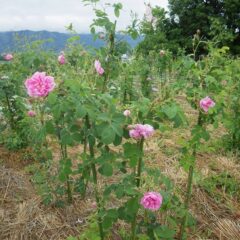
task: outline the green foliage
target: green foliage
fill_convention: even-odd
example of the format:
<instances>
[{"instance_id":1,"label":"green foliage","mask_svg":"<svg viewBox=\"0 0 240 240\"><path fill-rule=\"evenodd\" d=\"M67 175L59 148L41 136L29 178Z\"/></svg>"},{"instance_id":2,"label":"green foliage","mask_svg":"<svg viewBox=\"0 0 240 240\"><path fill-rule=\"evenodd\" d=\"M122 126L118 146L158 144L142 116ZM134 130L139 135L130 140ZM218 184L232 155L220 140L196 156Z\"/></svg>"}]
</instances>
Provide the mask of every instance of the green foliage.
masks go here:
<instances>
[{"instance_id":1,"label":"green foliage","mask_svg":"<svg viewBox=\"0 0 240 240\"><path fill-rule=\"evenodd\" d=\"M232 176L227 172L223 172L215 175L204 178L199 184L206 191L214 198L219 201L221 198L221 194L226 194L238 200L240 199L240 187L239 181Z\"/></svg>"},{"instance_id":2,"label":"green foliage","mask_svg":"<svg viewBox=\"0 0 240 240\"><path fill-rule=\"evenodd\" d=\"M105 45L99 49L85 50L78 42L78 36L73 36L65 49L66 64L58 64L56 55L42 50L42 42L38 41L28 46L25 52L17 54L13 62L0 62L0 91L1 107L0 111L2 135L1 139L10 149L28 145L32 149L37 165L29 166L28 171L33 175L32 179L45 204L53 204L63 208L67 200L70 205L73 199L79 197L84 199L88 193L94 193L96 205L94 221L90 220L79 238L69 237L69 239L104 239L111 238L112 229L121 232L125 239L175 239L181 223L181 236L185 237L185 227L192 227L196 222L188 211L191 197L194 174L198 153L212 136L217 137L213 133L218 126L223 124L228 132L229 141L236 150L239 146L240 138L238 119L240 115L239 88L239 60L228 57L229 47L216 48L215 43L206 41L190 22L186 33L179 27L185 20L185 16L179 16L179 23L170 11L171 22L164 10L157 7L151 11L156 20L148 22L146 18L140 25L140 33L145 34L145 39L134 52L128 52L129 57L121 58L121 54L129 50L124 42L119 43L116 37L117 20L123 7L121 3L99 5L99 1L87 0L83 2L92 6L95 13L95 17L91 26L91 32L95 38L101 37ZM176 128L181 128L181 146L174 146L169 150L158 148L171 155L173 151L179 159L179 163L189 174L185 204L179 198L179 190L172 181L158 170L149 168L149 163L155 155L151 154L152 148L164 142L163 130L177 138ZM29 98L22 83L36 71L44 71L53 76L56 82L56 88L44 98ZM239 189L234 179L225 174L203 180L202 186L216 192L219 187L230 195L236 195ZM141 205L140 200L146 191L155 191L161 193L163 202L159 211L153 212ZM211 23L215 38L227 43L234 40L234 35L228 28L220 32L220 26L225 22L221 19L212 18ZM129 130L134 128L136 124L151 124L155 130L155 136L151 139L144 135L139 139L130 138ZM193 30L197 33L186 47L193 50L191 55L174 55L187 36L168 42L173 33L191 35ZM199 105L200 100L209 95L216 103L214 107L205 112ZM138 33L138 22L135 18L132 24L127 30L135 38ZM170 1L172 11L179 11L174 7L191 3L191 1ZM196 20L202 13L202 6L198 1L193 7ZM99 75L94 67L95 60L99 60L105 71ZM117 228L120 219L129 231L131 223L131 233ZM26 116L29 108L37 112L35 117ZM110 8L115 16L113 21L105 9ZM124 116L123 112L128 109L132 113L128 116ZM202 50L209 54L203 57L199 56ZM69 30L74 31L70 24Z\"/></svg>"}]
</instances>

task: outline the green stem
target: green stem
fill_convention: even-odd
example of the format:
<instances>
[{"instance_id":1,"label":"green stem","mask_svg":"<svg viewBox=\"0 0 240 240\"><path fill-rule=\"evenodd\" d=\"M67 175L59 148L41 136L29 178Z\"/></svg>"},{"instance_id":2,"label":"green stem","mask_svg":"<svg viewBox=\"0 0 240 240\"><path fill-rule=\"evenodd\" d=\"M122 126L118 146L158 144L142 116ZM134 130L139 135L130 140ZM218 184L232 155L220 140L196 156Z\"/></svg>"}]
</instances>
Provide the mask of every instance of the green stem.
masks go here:
<instances>
[{"instance_id":1,"label":"green stem","mask_svg":"<svg viewBox=\"0 0 240 240\"><path fill-rule=\"evenodd\" d=\"M127 100L127 78L125 75L124 80L124 87L123 100L123 104L126 104Z\"/></svg>"},{"instance_id":2,"label":"green stem","mask_svg":"<svg viewBox=\"0 0 240 240\"><path fill-rule=\"evenodd\" d=\"M67 180L67 188L68 202L69 203L71 204L72 202L72 195L71 182L69 174L68 173ZM64 156L66 160L68 158L67 153L67 147L68 146L64 145L63 144Z\"/></svg>"},{"instance_id":3,"label":"green stem","mask_svg":"<svg viewBox=\"0 0 240 240\"><path fill-rule=\"evenodd\" d=\"M93 177L94 189L95 197L97 205L98 213L98 224L100 236L101 240L104 240L104 233L102 223L102 217L100 216L101 204L101 203L98 190L97 174L96 167L95 163L93 162L95 154L94 153L94 147L93 145L89 143L89 148L91 160L91 168ZM91 127L88 115L86 115L86 124L89 130L90 126Z\"/></svg>"},{"instance_id":4,"label":"green stem","mask_svg":"<svg viewBox=\"0 0 240 240\"><path fill-rule=\"evenodd\" d=\"M88 120L88 115L86 115L85 118L85 123L84 138L83 142L84 148L84 154L88 153L87 152L88 141L87 138L87 132L90 127L89 118ZM85 182L84 179L85 178L83 174L82 175L81 179L82 179L84 184L84 188L82 194L82 198L85 199L87 187L88 185L88 180L87 178ZM89 176L90 174L91 168L90 170L88 166L84 168L84 172Z\"/></svg>"},{"instance_id":5,"label":"green stem","mask_svg":"<svg viewBox=\"0 0 240 240\"><path fill-rule=\"evenodd\" d=\"M64 143L63 145L61 139L62 139L61 134L61 129L58 125L58 122L56 122L57 130L57 135L59 142L61 150L61 155L62 159L66 160L68 155L67 152L67 147ZM72 194L71 183L70 178L68 173L67 178L67 183L66 181L67 186L67 190L68 202L70 205L72 202Z\"/></svg>"},{"instance_id":6,"label":"green stem","mask_svg":"<svg viewBox=\"0 0 240 240\"><path fill-rule=\"evenodd\" d=\"M192 189L192 185L193 177L194 167L193 165L189 167L188 180L187 191L185 200L184 205L185 210L188 211L190 201L191 197ZM185 228L187 220L187 213L185 213L181 223L180 231L179 235L179 239L182 240L184 239L184 236Z\"/></svg>"},{"instance_id":7,"label":"green stem","mask_svg":"<svg viewBox=\"0 0 240 240\"><path fill-rule=\"evenodd\" d=\"M68 174L67 179L67 188L68 202L70 205L72 202L72 195L71 184L70 179Z\"/></svg>"},{"instance_id":8,"label":"green stem","mask_svg":"<svg viewBox=\"0 0 240 240\"><path fill-rule=\"evenodd\" d=\"M136 238L136 216L135 214L134 219L131 225L132 233L131 240L135 240Z\"/></svg>"},{"instance_id":9,"label":"green stem","mask_svg":"<svg viewBox=\"0 0 240 240\"><path fill-rule=\"evenodd\" d=\"M143 150L144 142L144 138L142 138L139 144L140 156L138 162L137 173L136 180L136 184L137 188L139 188L141 183L141 174L142 170L143 156ZM137 211L134 216L131 226L132 232L131 240L135 240L136 238L136 229L137 217L138 211Z\"/></svg>"},{"instance_id":10,"label":"green stem","mask_svg":"<svg viewBox=\"0 0 240 240\"><path fill-rule=\"evenodd\" d=\"M142 138L139 145L140 153L139 161L138 162L137 177L136 181L136 185L139 189L140 185L141 177L142 168L143 156L143 152L144 138Z\"/></svg>"},{"instance_id":11,"label":"green stem","mask_svg":"<svg viewBox=\"0 0 240 240\"><path fill-rule=\"evenodd\" d=\"M193 155L194 161L189 168L188 177L187 190L184 203L184 208L186 212L185 213L183 218L182 218L179 235L179 240L183 240L184 239L184 235L187 219L187 211L188 211L191 198L192 189L193 177L195 164L196 156L196 150L197 146L196 142L193 146ZM202 126L203 122L202 114L203 113L199 112L197 124L198 126Z\"/></svg>"},{"instance_id":12,"label":"green stem","mask_svg":"<svg viewBox=\"0 0 240 240\"><path fill-rule=\"evenodd\" d=\"M112 58L114 53L115 45L115 34L116 24L116 20L114 24L114 28L113 30L109 35L109 50L108 54L109 58L107 62L106 71L104 75L104 80L103 84L102 93L104 93L106 89L107 84L109 80L110 68L110 63L111 63L113 59Z\"/></svg>"},{"instance_id":13,"label":"green stem","mask_svg":"<svg viewBox=\"0 0 240 240\"><path fill-rule=\"evenodd\" d=\"M7 94L6 92L5 94L6 100L9 114L10 118L10 125L12 130L16 129L15 128L15 124L13 116L13 112L11 106L8 95Z\"/></svg>"},{"instance_id":14,"label":"green stem","mask_svg":"<svg viewBox=\"0 0 240 240\"><path fill-rule=\"evenodd\" d=\"M91 167L93 176L94 187L95 197L97 205L98 211L98 221L99 231L101 239L102 240L104 240L104 233L102 223L102 219L100 215L101 204L99 195L98 191L97 182L97 174L96 167L94 163L91 163Z\"/></svg>"}]
</instances>

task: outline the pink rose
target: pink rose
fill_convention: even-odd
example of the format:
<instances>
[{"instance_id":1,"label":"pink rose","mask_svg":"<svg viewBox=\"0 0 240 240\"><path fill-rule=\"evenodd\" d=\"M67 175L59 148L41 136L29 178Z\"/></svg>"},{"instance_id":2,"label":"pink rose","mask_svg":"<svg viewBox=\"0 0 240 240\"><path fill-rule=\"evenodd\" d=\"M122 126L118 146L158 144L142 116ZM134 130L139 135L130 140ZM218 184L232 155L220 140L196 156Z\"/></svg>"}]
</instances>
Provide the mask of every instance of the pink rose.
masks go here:
<instances>
[{"instance_id":1,"label":"pink rose","mask_svg":"<svg viewBox=\"0 0 240 240\"><path fill-rule=\"evenodd\" d=\"M145 193L140 202L142 206L146 209L148 209L152 211L156 211L161 207L163 199L161 195L162 194L160 194L156 192L149 192Z\"/></svg>"},{"instance_id":2,"label":"pink rose","mask_svg":"<svg viewBox=\"0 0 240 240\"><path fill-rule=\"evenodd\" d=\"M147 138L148 138L153 135L154 131L154 129L151 125L147 124L143 125L144 124L137 124L130 127L134 129L131 129L129 132L130 137L135 139L138 140L142 138L146 139Z\"/></svg>"},{"instance_id":3,"label":"pink rose","mask_svg":"<svg viewBox=\"0 0 240 240\"><path fill-rule=\"evenodd\" d=\"M46 76L46 73L44 72L37 72L33 74L33 76L25 81L25 87L27 88L27 92L29 96L36 98L41 97L45 97L54 89L56 85L52 76Z\"/></svg>"},{"instance_id":4,"label":"pink rose","mask_svg":"<svg viewBox=\"0 0 240 240\"><path fill-rule=\"evenodd\" d=\"M213 107L215 106L215 102L209 97L208 96L200 100L200 108L202 109L206 112L208 112L208 109Z\"/></svg>"},{"instance_id":5,"label":"pink rose","mask_svg":"<svg viewBox=\"0 0 240 240\"><path fill-rule=\"evenodd\" d=\"M31 110L27 112L28 116L31 117L35 117L36 116L36 112Z\"/></svg>"},{"instance_id":6,"label":"pink rose","mask_svg":"<svg viewBox=\"0 0 240 240\"><path fill-rule=\"evenodd\" d=\"M58 56L58 60L59 64L63 65L64 63L65 65L65 57L63 52L60 52L62 53Z\"/></svg>"},{"instance_id":7,"label":"pink rose","mask_svg":"<svg viewBox=\"0 0 240 240\"><path fill-rule=\"evenodd\" d=\"M124 116L129 117L131 114L130 110L125 110L123 113Z\"/></svg>"},{"instance_id":8,"label":"pink rose","mask_svg":"<svg viewBox=\"0 0 240 240\"><path fill-rule=\"evenodd\" d=\"M99 60L95 60L95 61L94 65L96 70L99 75L102 75L104 72L104 70L101 66L101 64Z\"/></svg>"},{"instance_id":9,"label":"pink rose","mask_svg":"<svg viewBox=\"0 0 240 240\"><path fill-rule=\"evenodd\" d=\"M11 61L13 59L13 55L11 54L7 54L4 56L4 60L9 61Z\"/></svg>"}]
</instances>

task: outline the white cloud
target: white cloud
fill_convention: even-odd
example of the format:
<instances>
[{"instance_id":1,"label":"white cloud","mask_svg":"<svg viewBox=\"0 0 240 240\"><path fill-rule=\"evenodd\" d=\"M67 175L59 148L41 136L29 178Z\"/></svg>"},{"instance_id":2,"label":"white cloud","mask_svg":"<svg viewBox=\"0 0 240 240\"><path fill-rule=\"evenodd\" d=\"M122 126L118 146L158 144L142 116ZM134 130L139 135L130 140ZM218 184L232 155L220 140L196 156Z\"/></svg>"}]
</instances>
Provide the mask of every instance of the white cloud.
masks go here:
<instances>
[{"instance_id":1,"label":"white cloud","mask_svg":"<svg viewBox=\"0 0 240 240\"><path fill-rule=\"evenodd\" d=\"M75 30L80 33L89 32L89 25L91 24L94 14L90 6L84 6L81 0L0 0L0 31L23 30L27 29L32 30L47 30L64 32L67 25L73 23ZM167 0L107 0L100 0L101 5L104 5L104 2L121 2L123 5L123 10L118 21L118 29L124 29L130 22L130 11L136 12L141 19L143 17L145 10L144 2L151 3L152 7L156 5L167 8ZM113 13L109 16L113 17Z\"/></svg>"}]
</instances>

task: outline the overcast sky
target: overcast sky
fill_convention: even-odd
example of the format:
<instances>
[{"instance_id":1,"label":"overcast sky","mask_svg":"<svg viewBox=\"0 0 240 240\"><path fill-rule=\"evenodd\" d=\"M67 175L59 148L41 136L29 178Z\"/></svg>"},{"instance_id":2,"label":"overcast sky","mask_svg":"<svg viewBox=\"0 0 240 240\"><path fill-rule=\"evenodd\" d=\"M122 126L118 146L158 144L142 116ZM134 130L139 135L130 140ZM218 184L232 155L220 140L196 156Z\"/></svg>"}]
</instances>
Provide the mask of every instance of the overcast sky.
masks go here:
<instances>
[{"instance_id":1,"label":"overcast sky","mask_svg":"<svg viewBox=\"0 0 240 240\"><path fill-rule=\"evenodd\" d=\"M85 7L81 0L0 0L0 31L25 30L44 30L65 32L65 27L72 22L75 30L80 33L89 32L89 26L94 16L91 6ZM149 3L153 6L157 5L162 7L167 8L168 0L107 0L100 0L101 5L105 2L121 2L123 5L123 10L118 21L118 29L122 29L130 23L130 11L132 10L138 14L139 18L142 18L145 12L145 7L144 2Z\"/></svg>"}]
</instances>

